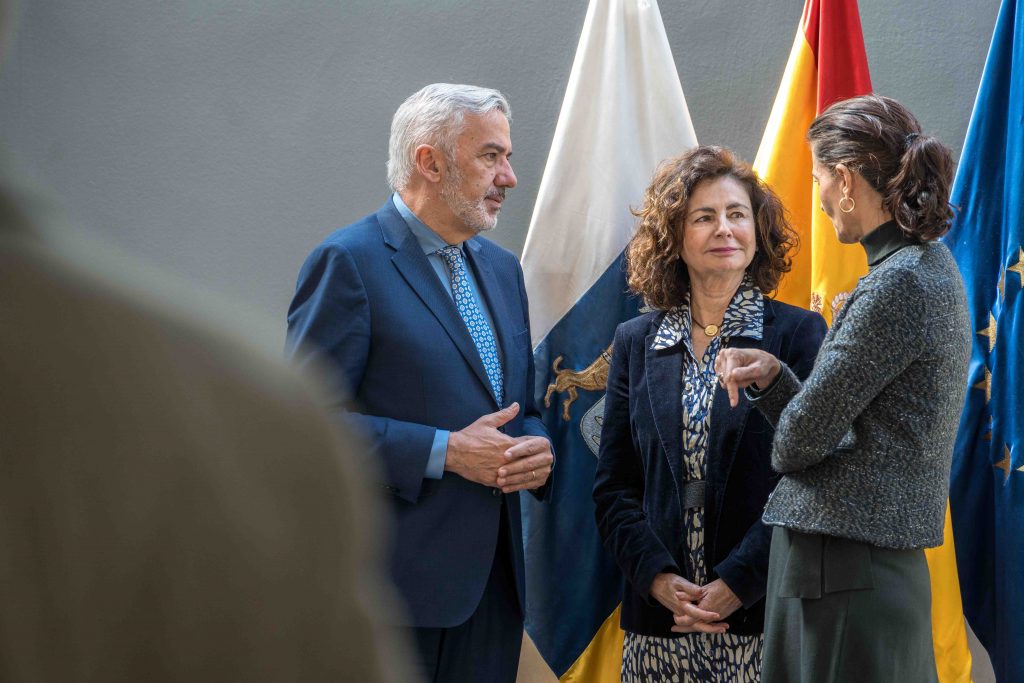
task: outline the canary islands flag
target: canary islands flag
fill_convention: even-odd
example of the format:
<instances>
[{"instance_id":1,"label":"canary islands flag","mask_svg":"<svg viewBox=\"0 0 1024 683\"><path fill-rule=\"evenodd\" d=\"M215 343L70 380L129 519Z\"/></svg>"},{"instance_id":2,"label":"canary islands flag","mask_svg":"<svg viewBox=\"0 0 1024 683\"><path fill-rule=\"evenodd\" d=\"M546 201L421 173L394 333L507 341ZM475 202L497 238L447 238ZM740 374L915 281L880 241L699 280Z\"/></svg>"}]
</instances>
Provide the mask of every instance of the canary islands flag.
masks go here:
<instances>
[{"instance_id":1,"label":"canary islands flag","mask_svg":"<svg viewBox=\"0 0 1024 683\"><path fill-rule=\"evenodd\" d=\"M998 681L1024 681L1024 583L1024 307L1024 21L1024 8L1018 0L1003 0L980 84L954 186L952 203L960 208L947 241L963 274L976 335L970 366L967 402L961 419L954 455L951 489L952 517L965 615L989 655Z\"/></svg>"},{"instance_id":2,"label":"canary islands flag","mask_svg":"<svg viewBox=\"0 0 1024 683\"><path fill-rule=\"evenodd\" d=\"M537 393L557 457L550 501L542 504L524 496L524 528L527 568L527 631L551 670L564 681L619 681L622 639L617 616L623 578L598 538L591 495L610 348L617 324L638 314L639 302L627 295L622 264L623 251L635 228L630 208L638 206L659 162L696 145L695 135L656 0L591 0L589 5L532 218L522 259L529 299L537 373Z\"/></svg>"}]
</instances>

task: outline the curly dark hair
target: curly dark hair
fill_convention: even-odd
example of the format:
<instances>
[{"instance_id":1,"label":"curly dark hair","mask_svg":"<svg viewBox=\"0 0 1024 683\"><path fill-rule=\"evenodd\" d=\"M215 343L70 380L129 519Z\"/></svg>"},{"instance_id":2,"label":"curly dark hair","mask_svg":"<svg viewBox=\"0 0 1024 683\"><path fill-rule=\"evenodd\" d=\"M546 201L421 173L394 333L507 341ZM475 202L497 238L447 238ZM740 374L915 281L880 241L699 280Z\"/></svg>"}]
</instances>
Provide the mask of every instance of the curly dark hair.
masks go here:
<instances>
[{"instance_id":1,"label":"curly dark hair","mask_svg":"<svg viewBox=\"0 0 1024 683\"><path fill-rule=\"evenodd\" d=\"M632 212L640 219L637 229L626 249L626 269L628 285L633 292L641 296L649 306L665 311L678 305L689 290L689 272L681 257L683 238L683 221L690 198L699 183L728 176L742 184L750 195L756 227L756 253L747 271L754 284L766 295L774 292L782 275L792 267L790 253L798 245L798 238L788 221L784 206L767 185L758 178L748 164L740 160L726 147L702 145L662 162L645 192L642 207Z\"/></svg>"},{"instance_id":2,"label":"curly dark hair","mask_svg":"<svg viewBox=\"0 0 1024 683\"><path fill-rule=\"evenodd\" d=\"M919 243L936 239L948 232L954 213L949 201L954 165L951 151L934 137L922 133L920 123L908 109L893 99L875 94L842 100L834 104L812 122L807 135L816 159L831 171L840 163L857 172L882 196L882 204L909 239Z\"/></svg>"}]
</instances>

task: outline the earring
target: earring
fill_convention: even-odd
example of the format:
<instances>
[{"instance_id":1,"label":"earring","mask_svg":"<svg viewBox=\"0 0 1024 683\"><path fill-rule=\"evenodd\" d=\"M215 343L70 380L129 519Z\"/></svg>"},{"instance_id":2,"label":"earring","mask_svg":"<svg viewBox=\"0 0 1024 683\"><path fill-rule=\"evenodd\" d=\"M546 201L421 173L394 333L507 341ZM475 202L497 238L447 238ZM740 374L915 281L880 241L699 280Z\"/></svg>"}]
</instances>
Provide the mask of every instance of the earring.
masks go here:
<instances>
[{"instance_id":1,"label":"earring","mask_svg":"<svg viewBox=\"0 0 1024 683\"><path fill-rule=\"evenodd\" d=\"M839 208L844 213L851 213L855 208L855 200L848 196L844 195L840 200L838 204ZM844 208L844 201L849 202L849 208Z\"/></svg>"}]
</instances>

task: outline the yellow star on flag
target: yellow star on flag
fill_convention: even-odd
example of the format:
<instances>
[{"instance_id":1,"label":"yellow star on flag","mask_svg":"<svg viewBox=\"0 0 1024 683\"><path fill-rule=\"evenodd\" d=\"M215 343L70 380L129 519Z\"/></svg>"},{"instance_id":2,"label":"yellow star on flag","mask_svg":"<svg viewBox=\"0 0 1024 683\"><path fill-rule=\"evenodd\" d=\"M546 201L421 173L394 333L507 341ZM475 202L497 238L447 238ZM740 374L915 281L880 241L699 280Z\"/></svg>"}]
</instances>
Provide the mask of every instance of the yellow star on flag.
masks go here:
<instances>
[{"instance_id":1,"label":"yellow star on flag","mask_svg":"<svg viewBox=\"0 0 1024 683\"><path fill-rule=\"evenodd\" d=\"M976 384L972 385L973 388L985 390L986 402L987 403L991 400L991 381L992 375L986 366L984 369L984 379Z\"/></svg>"},{"instance_id":2,"label":"yellow star on flag","mask_svg":"<svg viewBox=\"0 0 1024 683\"><path fill-rule=\"evenodd\" d=\"M987 328L978 331L977 334L988 338L989 342L989 347L990 353L994 348L996 343L997 331L997 325L993 315L989 312L989 324Z\"/></svg>"},{"instance_id":3,"label":"yellow star on flag","mask_svg":"<svg viewBox=\"0 0 1024 683\"><path fill-rule=\"evenodd\" d=\"M1011 468L1010 457L1010 449L1004 445L1004 458L998 462L993 464L994 467L1004 471L1004 485L1008 479L1009 473Z\"/></svg>"},{"instance_id":4,"label":"yellow star on flag","mask_svg":"<svg viewBox=\"0 0 1024 683\"><path fill-rule=\"evenodd\" d=\"M1018 261L1013 265L1008 267L1006 270L1017 273L1022 279L1022 284L1024 284L1024 248L1019 248Z\"/></svg>"}]
</instances>

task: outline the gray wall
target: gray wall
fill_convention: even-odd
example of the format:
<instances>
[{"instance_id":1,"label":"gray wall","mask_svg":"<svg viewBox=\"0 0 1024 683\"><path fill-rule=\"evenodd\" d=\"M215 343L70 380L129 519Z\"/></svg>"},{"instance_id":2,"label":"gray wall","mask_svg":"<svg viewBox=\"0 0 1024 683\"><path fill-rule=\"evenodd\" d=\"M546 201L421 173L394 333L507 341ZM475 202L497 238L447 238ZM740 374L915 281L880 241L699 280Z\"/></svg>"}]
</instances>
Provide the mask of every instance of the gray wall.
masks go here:
<instances>
[{"instance_id":1,"label":"gray wall","mask_svg":"<svg viewBox=\"0 0 1024 683\"><path fill-rule=\"evenodd\" d=\"M282 319L304 254L328 231L377 208L386 196L384 165L390 116L403 98L422 85L434 81L468 82L498 87L509 96L513 109L514 162L521 183L510 197L494 239L520 252L585 12L586 0L351 0L347 2L262 0L24 0L17 39L0 78L0 135L15 165L49 193L76 226L205 287ZM753 159L801 16L802 0L662 0L661 8L699 140L726 144ZM875 89L904 100L931 130L959 152L996 14L997 0L918 0L907 2L861 0L861 14Z\"/></svg>"},{"instance_id":2,"label":"gray wall","mask_svg":"<svg viewBox=\"0 0 1024 683\"><path fill-rule=\"evenodd\" d=\"M0 79L0 137L15 165L53 198L74 226L218 294L242 301L282 322L300 264L308 250L330 230L377 208L386 196L384 165L390 116L401 100L421 85L439 80L496 86L510 97L514 113L513 136L520 187L511 195L494 239L520 252L585 12L586 0L352 0L348 2L263 0L24 0L16 43ZM803 0L662 0L661 8L699 140L727 144L751 160L756 151L800 17ZM860 0L864 34L875 88L908 103L925 125L959 153L995 19L998 0Z\"/></svg>"}]
</instances>

